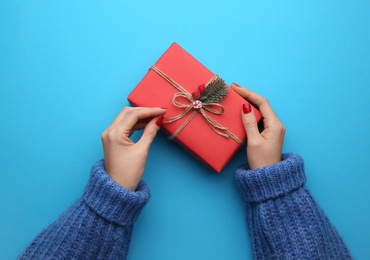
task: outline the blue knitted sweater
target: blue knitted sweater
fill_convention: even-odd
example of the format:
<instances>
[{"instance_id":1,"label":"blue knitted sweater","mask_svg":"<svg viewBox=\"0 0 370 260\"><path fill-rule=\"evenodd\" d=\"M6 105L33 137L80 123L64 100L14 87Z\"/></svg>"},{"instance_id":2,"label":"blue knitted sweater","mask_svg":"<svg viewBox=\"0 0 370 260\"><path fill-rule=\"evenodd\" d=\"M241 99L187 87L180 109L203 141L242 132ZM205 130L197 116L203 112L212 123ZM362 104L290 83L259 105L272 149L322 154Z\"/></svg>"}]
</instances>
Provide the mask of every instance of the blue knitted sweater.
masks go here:
<instances>
[{"instance_id":1,"label":"blue knitted sweater","mask_svg":"<svg viewBox=\"0 0 370 260\"><path fill-rule=\"evenodd\" d=\"M275 165L250 171L247 164L236 170L236 181L246 206L247 221L255 258L260 259L351 259L350 253L342 239L324 213L319 207L308 190L304 187L305 177L302 158L297 155L293 154L285 154L281 162ZM119 186L107 175L104 169L104 161L99 161L93 166L90 179L82 197L71 206L53 223L38 235L20 256L19 259L125 259L128 252L133 225L138 216L150 197L150 192L146 184L140 182L136 191L131 192Z\"/></svg>"}]
</instances>

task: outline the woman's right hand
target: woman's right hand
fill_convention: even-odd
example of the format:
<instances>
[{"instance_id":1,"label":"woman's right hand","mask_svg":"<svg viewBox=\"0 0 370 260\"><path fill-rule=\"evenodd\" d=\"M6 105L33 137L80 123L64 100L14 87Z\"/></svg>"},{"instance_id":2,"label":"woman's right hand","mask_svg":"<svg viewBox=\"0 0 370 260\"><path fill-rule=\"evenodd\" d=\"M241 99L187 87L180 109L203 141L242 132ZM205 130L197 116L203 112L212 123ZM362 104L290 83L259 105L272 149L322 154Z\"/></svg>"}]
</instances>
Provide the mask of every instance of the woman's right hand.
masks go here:
<instances>
[{"instance_id":1,"label":"woman's right hand","mask_svg":"<svg viewBox=\"0 0 370 260\"><path fill-rule=\"evenodd\" d=\"M248 137L247 146L247 157L250 169L254 169L261 168L275 164L281 161L282 155L282 150L285 132L285 128L284 126L277 117L267 99L245 88L241 87L235 83L230 86L233 90L249 102L256 106L261 113L263 120L264 130L260 133L258 129L258 125L256 119L253 108L249 103L244 103L242 111L242 120Z\"/></svg>"}]
</instances>

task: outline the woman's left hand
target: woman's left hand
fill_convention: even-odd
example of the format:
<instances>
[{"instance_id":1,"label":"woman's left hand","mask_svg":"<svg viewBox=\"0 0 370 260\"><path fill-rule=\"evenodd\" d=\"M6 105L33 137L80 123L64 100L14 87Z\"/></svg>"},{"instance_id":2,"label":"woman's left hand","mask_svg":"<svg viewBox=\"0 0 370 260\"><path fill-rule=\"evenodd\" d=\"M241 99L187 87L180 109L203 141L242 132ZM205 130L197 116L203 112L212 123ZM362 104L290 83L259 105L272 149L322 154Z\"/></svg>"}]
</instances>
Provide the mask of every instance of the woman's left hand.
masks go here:
<instances>
[{"instance_id":1,"label":"woman's left hand","mask_svg":"<svg viewBox=\"0 0 370 260\"><path fill-rule=\"evenodd\" d=\"M132 191L136 190L138 184L141 180L145 167L150 146L158 131L164 115L166 113L166 109L159 108L125 107L115 119L111 125L104 131L101 137L103 146L106 171L114 181L123 187ZM142 136L138 142L134 143L130 138L131 134L137 129L144 129Z\"/></svg>"}]
</instances>

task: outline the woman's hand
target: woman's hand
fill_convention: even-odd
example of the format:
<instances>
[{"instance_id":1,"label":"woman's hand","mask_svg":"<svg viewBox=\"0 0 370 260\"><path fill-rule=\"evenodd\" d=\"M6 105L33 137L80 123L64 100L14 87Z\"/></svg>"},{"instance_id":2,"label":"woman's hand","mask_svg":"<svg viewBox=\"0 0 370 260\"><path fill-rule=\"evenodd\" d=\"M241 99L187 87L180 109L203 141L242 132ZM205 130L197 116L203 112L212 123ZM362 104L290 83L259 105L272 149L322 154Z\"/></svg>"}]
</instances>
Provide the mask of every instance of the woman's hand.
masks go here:
<instances>
[{"instance_id":1,"label":"woman's hand","mask_svg":"<svg viewBox=\"0 0 370 260\"><path fill-rule=\"evenodd\" d=\"M285 128L279 120L274 112L267 99L247 89L241 87L234 83L231 86L233 90L249 102L258 107L263 119L264 130L260 133L258 127L252 105L246 103L243 105L242 120L248 137L247 148L247 157L250 169L256 169L272 165L281 161L283 141L284 142Z\"/></svg>"},{"instance_id":2,"label":"woman's hand","mask_svg":"<svg viewBox=\"0 0 370 260\"><path fill-rule=\"evenodd\" d=\"M166 109L159 108L125 107L115 119L111 125L104 131L101 138L103 146L106 171L114 181L123 187L132 191L136 190L137 186L141 179L145 168L146 161L150 146L158 130L163 119L163 115L166 113ZM134 143L130 138L131 134L137 129L144 129L142 136L138 142Z\"/></svg>"}]
</instances>

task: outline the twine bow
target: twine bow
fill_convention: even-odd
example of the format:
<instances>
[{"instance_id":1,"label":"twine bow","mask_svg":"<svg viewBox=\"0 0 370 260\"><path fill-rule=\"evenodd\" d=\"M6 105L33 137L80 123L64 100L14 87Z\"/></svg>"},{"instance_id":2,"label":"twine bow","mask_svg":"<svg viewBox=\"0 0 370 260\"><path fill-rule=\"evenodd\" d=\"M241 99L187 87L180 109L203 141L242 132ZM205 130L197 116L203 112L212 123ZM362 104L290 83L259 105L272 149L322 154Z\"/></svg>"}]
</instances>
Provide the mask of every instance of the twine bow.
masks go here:
<instances>
[{"instance_id":1,"label":"twine bow","mask_svg":"<svg viewBox=\"0 0 370 260\"><path fill-rule=\"evenodd\" d=\"M164 123L170 123L174 122L183 118L192 110L194 111L192 113L175 132L169 139L174 139L186 126L195 116L198 112L202 115L207 122L211 129L217 134L226 138L231 138L237 142L237 143L242 144L242 141L225 127L223 126L207 114L206 111L216 115L220 115L224 113L225 109L221 104L217 103L210 103L202 102L199 100L195 100L191 94L167 75L155 66L152 66L150 69L154 71L168 82L178 90L180 90L173 97L172 101L173 105L179 108L183 108L184 110L182 113L172 118L165 120ZM207 85L219 78L215 74ZM190 102L186 103L181 102L181 98Z\"/></svg>"}]
</instances>

